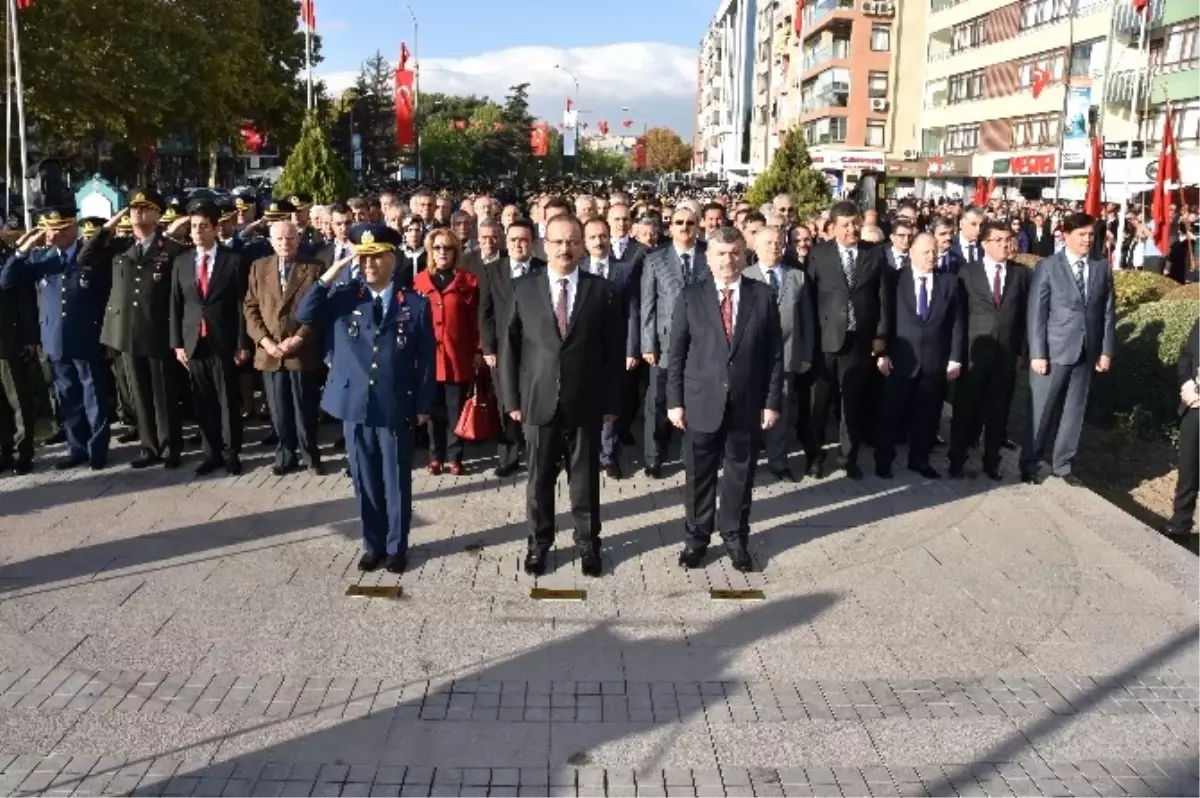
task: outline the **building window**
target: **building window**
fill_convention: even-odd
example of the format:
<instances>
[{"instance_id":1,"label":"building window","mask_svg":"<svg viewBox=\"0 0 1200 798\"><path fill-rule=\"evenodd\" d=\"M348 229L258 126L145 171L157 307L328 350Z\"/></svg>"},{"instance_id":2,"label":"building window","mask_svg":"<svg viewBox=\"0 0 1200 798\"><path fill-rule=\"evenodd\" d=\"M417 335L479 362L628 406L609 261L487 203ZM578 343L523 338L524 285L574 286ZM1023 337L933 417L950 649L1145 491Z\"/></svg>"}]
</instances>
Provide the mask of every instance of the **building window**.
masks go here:
<instances>
[{"instance_id":1,"label":"building window","mask_svg":"<svg viewBox=\"0 0 1200 798\"><path fill-rule=\"evenodd\" d=\"M981 17L956 26L952 30L952 52L976 48L987 43L987 17Z\"/></svg>"},{"instance_id":2,"label":"building window","mask_svg":"<svg viewBox=\"0 0 1200 798\"><path fill-rule=\"evenodd\" d=\"M1058 112L1012 118L1012 140L1014 148L1029 148L1058 145L1060 128L1060 116Z\"/></svg>"},{"instance_id":3,"label":"building window","mask_svg":"<svg viewBox=\"0 0 1200 798\"><path fill-rule=\"evenodd\" d=\"M872 51L879 52L883 52L890 51L890 26L875 24L871 28L870 46Z\"/></svg>"},{"instance_id":4,"label":"building window","mask_svg":"<svg viewBox=\"0 0 1200 798\"><path fill-rule=\"evenodd\" d=\"M949 93L948 104L962 103L982 98L983 82L983 70L976 70L971 72L963 73L949 78Z\"/></svg>"},{"instance_id":5,"label":"building window","mask_svg":"<svg viewBox=\"0 0 1200 798\"><path fill-rule=\"evenodd\" d=\"M979 127L977 123L946 127L945 134L945 154L967 154L974 153L979 147Z\"/></svg>"},{"instance_id":6,"label":"building window","mask_svg":"<svg viewBox=\"0 0 1200 798\"><path fill-rule=\"evenodd\" d=\"M1070 15L1073 0L1021 0L1021 28L1025 30L1064 20Z\"/></svg>"},{"instance_id":7,"label":"building window","mask_svg":"<svg viewBox=\"0 0 1200 798\"><path fill-rule=\"evenodd\" d=\"M1168 27L1163 38L1150 44L1149 61L1153 73L1170 72L1196 67L1200 62L1200 20L1192 20Z\"/></svg>"},{"instance_id":8,"label":"building window","mask_svg":"<svg viewBox=\"0 0 1200 798\"><path fill-rule=\"evenodd\" d=\"M844 143L846 138L847 121L845 117L826 117L805 125L805 141L810 145L833 143Z\"/></svg>"},{"instance_id":9,"label":"building window","mask_svg":"<svg viewBox=\"0 0 1200 798\"><path fill-rule=\"evenodd\" d=\"M1104 57L1104 51L1096 51L1096 46L1106 41L1102 39L1097 39L1092 41L1075 44L1072 51L1070 72L1071 78L1082 78L1091 77L1093 73L1092 69L1094 55L1102 62ZM1104 67L1101 62L1100 67Z\"/></svg>"},{"instance_id":10,"label":"building window","mask_svg":"<svg viewBox=\"0 0 1200 798\"><path fill-rule=\"evenodd\" d=\"M1187 147L1200 146L1200 99L1194 99L1187 102L1179 103L1173 107L1173 127L1178 146ZM1149 108L1149 114L1141 116L1139 129L1140 133L1139 137L1145 140L1148 147L1157 148L1161 141L1163 128L1165 123L1165 105Z\"/></svg>"},{"instance_id":11,"label":"building window","mask_svg":"<svg viewBox=\"0 0 1200 798\"><path fill-rule=\"evenodd\" d=\"M1065 54L1060 50L1023 59L1018 64L1018 80L1020 88L1027 89L1033 85L1033 74L1036 69L1048 69L1053 82L1061 82L1063 78L1063 72L1065 64Z\"/></svg>"},{"instance_id":12,"label":"building window","mask_svg":"<svg viewBox=\"0 0 1200 798\"><path fill-rule=\"evenodd\" d=\"M884 72L870 72L868 78L868 96L871 98L879 98L886 99L888 96L888 73Z\"/></svg>"},{"instance_id":13,"label":"building window","mask_svg":"<svg viewBox=\"0 0 1200 798\"><path fill-rule=\"evenodd\" d=\"M885 147L885 123L882 121L867 121L865 146L881 148Z\"/></svg>"}]
</instances>

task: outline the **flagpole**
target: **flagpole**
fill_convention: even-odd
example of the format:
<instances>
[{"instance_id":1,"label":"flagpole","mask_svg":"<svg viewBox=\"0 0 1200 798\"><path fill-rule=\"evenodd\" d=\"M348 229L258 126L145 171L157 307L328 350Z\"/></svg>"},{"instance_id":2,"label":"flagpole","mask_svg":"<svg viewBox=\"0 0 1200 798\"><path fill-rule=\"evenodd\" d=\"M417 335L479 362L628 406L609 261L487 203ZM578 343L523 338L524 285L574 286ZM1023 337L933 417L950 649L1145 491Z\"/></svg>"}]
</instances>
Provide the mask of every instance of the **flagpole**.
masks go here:
<instances>
[{"instance_id":1,"label":"flagpole","mask_svg":"<svg viewBox=\"0 0 1200 798\"><path fill-rule=\"evenodd\" d=\"M1078 5L1076 0L1071 0L1068 16L1068 45L1064 60L1063 77L1064 95L1060 122L1059 141L1056 165L1055 202L1060 202L1061 189L1063 180L1063 159L1069 108L1071 83L1071 61L1074 45L1074 19Z\"/></svg>"},{"instance_id":2,"label":"flagpole","mask_svg":"<svg viewBox=\"0 0 1200 798\"><path fill-rule=\"evenodd\" d=\"M1134 125L1132 133L1127 137L1122 187L1122 197L1119 214L1116 247L1116 258L1118 263L1123 262L1124 244L1129 196L1129 188L1130 162L1132 158L1133 143L1140 132L1140 122L1138 118L1138 103L1143 75L1148 79L1148 65L1144 61L1147 42L1147 18L1152 10L1147 6L1139 15L1140 19L1139 30L1139 51L1138 62L1131 99L1130 112Z\"/></svg>"},{"instance_id":3,"label":"flagpole","mask_svg":"<svg viewBox=\"0 0 1200 798\"><path fill-rule=\"evenodd\" d=\"M411 18L413 26L413 37L414 45L412 53L413 61L413 87L412 112L416 150L416 161L417 179L420 180L422 176L421 131L417 112L420 94L419 83L420 66L419 47L419 28L417 16L409 3L405 3L405 7Z\"/></svg>"},{"instance_id":4,"label":"flagpole","mask_svg":"<svg viewBox=\"0 0 1200 798\"><path fill-rule=\"evenodd\" d=\"M11 28L13 65L19 132L21 171L20 180L22 188L24 227L27 231L32 227L28 179L28 160L25 118L19 37L19 27L16 0L8 0L8 17Z\"/></svg>"},{"instance_id":5,"label":"flagpole","mask_svg":"<svg viewBox=\"0 0 1200 798\"><path fill-rule=\"evenodd\" d=\"M5 192L4 224L7 225L11 212L11 155L12 121L12 42L11 34L12 26L12 9L6 2L6 24L5 28L6 36L6 140L5 151Z\"/></svg>"},{"instance_id":6,"label":"flagpole","mask_svg":"<svg viewBox=\"0 0 1200 798\"><path fill-rule=\"evenodd\" d=\"M310 4L310 13L308 18L305 22L305 55L306 71L307 93L307 110L311 112L314 106L313 87L312 58L312 32L313 14L316 12Z\"/></svg>"}]
</instances>

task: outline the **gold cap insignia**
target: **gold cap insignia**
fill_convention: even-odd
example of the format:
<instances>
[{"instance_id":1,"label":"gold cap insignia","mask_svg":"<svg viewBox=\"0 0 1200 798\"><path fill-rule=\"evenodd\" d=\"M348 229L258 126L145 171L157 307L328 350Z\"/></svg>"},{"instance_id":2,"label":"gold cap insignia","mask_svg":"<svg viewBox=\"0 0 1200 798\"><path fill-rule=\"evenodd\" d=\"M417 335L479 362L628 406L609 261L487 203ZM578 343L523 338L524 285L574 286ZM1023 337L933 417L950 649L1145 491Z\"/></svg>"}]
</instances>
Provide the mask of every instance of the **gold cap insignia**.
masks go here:
<instances>
[{"instance_id":1,"label":"gold cap insignia","mask_svg":"<svg viewBox=\"0 0 1200 798\"><path fill-rule=\"evenodd\" d=\"M235 207L239 210L245 210L248 206L244 199L240 198L235 200Z\"/></svg>"},{"instance_id":2,"label":"gold cap insignia","mask_svg":"<svg viewBox=\"0 0 1200 798\"><path fill-rule=\"evenodd\" d=\"M61 214L57 211L52 211L44 217L49 221L56 222L61 220Z\"/></svg>"},{"instance_id":3,"label":"gold cap insignia","mask_svg":"<svg viewBox=\"0 0 1200 798\"><path fill-rule=\"evenodd\" d=\"M289 201L295 206L299 206L303 204L298 196L292 196Z\"/></svg>"},{"instance_id":4,"label":"gold cap insignia","mask_svg":"<svg viewBox=\"0 0 1200 798\"><path fill-rule=\"evenodd\" d=\"M132 201L136 203L145 202L146 200L145 194L141 192L137 192L133 197Z\"/></svg>"},{"instance_id":5,"label":"gold cap insignia","mask_svg":"<svg viewBox=\"0 0 1200 798\"><path fill-rule=\"evenodd\" d=\"M88 222L83 225L83 231L84 235L91 235L95 233L96 229L96 225L92 222Z\"/></svg>"},{"instance_id":6,"label":"gold cap insignia","mask_svg":"<svg viewBox=\"0 0 1200 798\"><path fill-rule=\"evenodd\" d=\"M375 243L375 239L374 235L369 231L365 231L362 235L360 239L360 245L364 246L371 245Z\"/></svg>"}]
</instances>

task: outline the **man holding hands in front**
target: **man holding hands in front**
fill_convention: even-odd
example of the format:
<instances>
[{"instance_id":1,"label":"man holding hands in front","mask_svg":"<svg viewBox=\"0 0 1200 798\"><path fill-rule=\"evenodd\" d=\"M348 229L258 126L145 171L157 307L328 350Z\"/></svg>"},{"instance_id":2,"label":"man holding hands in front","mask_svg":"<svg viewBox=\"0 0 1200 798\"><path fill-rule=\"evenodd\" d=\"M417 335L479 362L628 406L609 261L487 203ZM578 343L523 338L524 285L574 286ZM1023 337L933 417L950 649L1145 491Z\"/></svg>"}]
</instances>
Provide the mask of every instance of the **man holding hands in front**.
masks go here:
<instances>
[{"instance_id":1,"label":"man holding hands in front","mask_svg":"<svg viewBox=\"0 0 1200 798\"><path fill-rule=\"evenodd\" d=\"M678 562L685 568L701 567L713 531L720 531L735 569L746 573L754 568L747 549L752 488L761 435L779 421L782 398L783 361L781 324L777 305L767 283L741 278L745 263L745 240L735 228L721 227L709 232L706 257L712 277L685 287L680 293L671 321L666 391L669 422L684 432L686 542ZM718 471L724 465L724 478L721 485L719 516L717 511Z\"/></svg>"}]
</instances>

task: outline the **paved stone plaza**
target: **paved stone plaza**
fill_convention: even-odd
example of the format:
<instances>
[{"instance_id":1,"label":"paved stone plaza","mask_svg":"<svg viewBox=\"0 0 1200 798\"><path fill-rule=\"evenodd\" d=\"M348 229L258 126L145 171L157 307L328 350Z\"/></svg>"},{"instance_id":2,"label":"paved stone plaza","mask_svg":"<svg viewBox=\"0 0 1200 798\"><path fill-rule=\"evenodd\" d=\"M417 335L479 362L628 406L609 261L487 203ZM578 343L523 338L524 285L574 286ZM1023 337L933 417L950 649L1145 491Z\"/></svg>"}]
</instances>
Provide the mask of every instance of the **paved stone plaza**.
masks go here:
<instances>
[{"instance_id":1,"label":"paved stone plaza","mask_svg":"<svg viewBox=\"0 0 1200 798\"><path fill-rule=\"evenodd\" d=\"M0 483L0 794L833 796L840 795L1197 795L1198 581L1197 558L1086 491L1052 482L1036 487L978 479L930 484L898 469L896 481L829 479L785 487L759 477L750 548L761 573L738 575L715 546L704 571L684 572L675 563L681 539L681 470L656 483L638 476L604 485L604 578L581 578L566 530L542 587L586 587L585 602L534 602L520 564L524 546L524 482L491 478L489 460L474 461L474 477L418 476L411 564L400 601L346 597L359 551L356 504L342 475L272 477L264 450L251 449L242 478L192 480L190 470L131 472L122 446L108 472L37 473ZM763 602L712 602L709 588L761 588ZM395 585L397 577L375 574L362 582Z\"/></svg>"}]
</instances>

